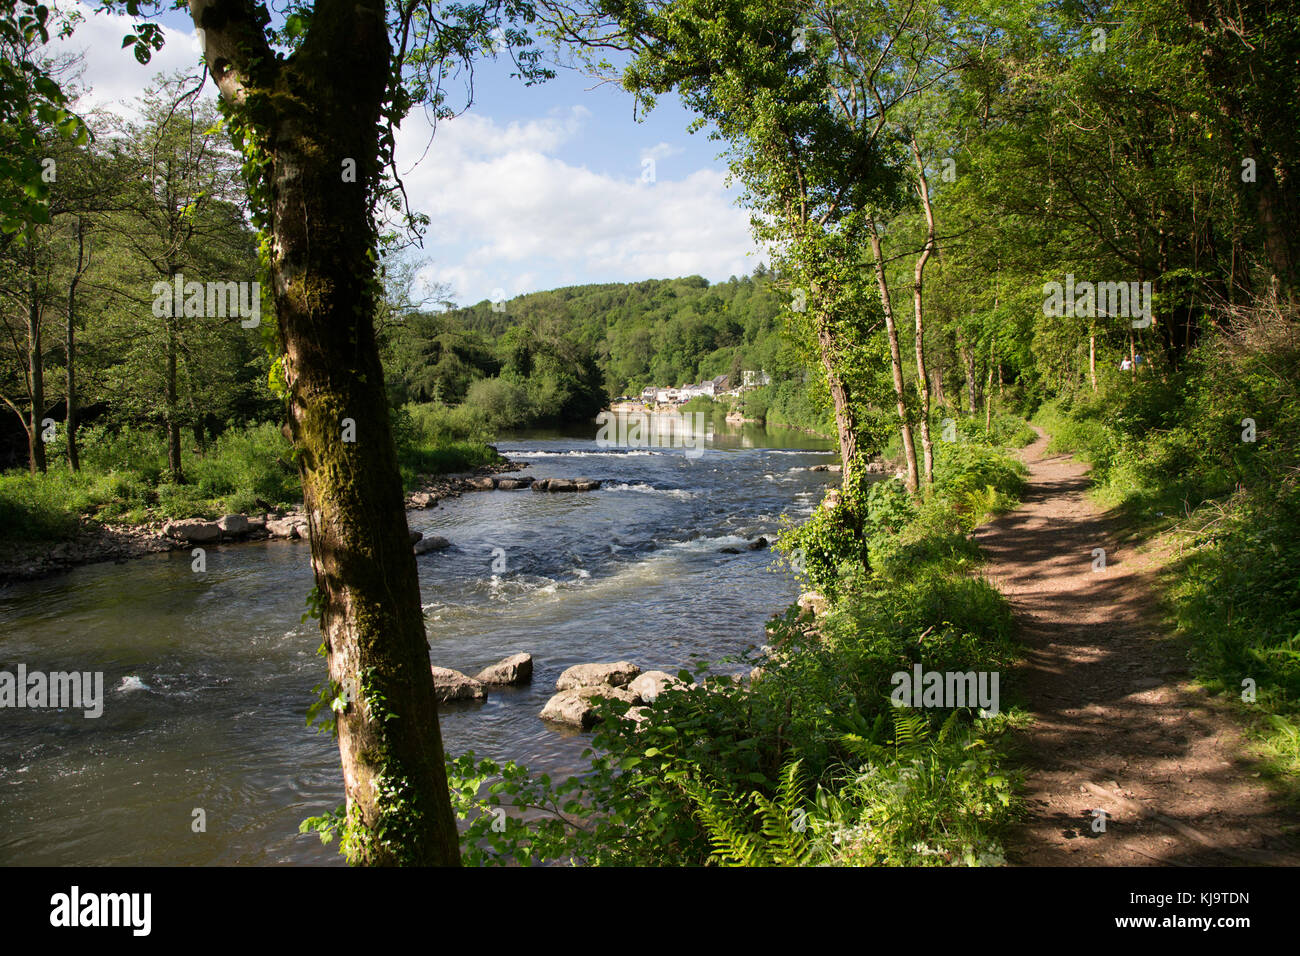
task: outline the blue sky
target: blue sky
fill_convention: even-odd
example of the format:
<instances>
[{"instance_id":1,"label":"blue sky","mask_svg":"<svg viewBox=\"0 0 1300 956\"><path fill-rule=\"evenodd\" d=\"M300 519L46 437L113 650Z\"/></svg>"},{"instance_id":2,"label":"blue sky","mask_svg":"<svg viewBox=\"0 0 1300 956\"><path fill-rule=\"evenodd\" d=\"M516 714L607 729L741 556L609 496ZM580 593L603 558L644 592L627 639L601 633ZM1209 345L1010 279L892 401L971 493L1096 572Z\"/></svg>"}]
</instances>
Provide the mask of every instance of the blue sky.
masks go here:
<instances>
[{"instance_id":1,"label":"blue sky","mask_svg":"<svg viewBox=\"0 0 1300 956\"><path fill-rule=\"evenodd\" d=\"M703 133L687 134L691 116L674 96L665 97L643 122L634 121L632 97L616 87L564 69L554 80L530 88L508 75L513 66L504 58L479 63L475 78L475 104L466 114L441 124L426 154L431 127L419 110L406 120L399 135L398 161L413 207L433 218L423 249L415 251L423 281L447 284L460 304L572 284L635 280L698 274L716 282L751 271L762 257L751 241L747 213L733 203L736 190L725 187L726 165L716 158L720 145ZM84 84L92 88L89 101L122 109L157 72L197 68L198 48L187 16L174 11L163 18L168 43L145 68L119 46L131 21L79 8L87 17L66 47L86 52Z\"/></svg>"}]
</instances>

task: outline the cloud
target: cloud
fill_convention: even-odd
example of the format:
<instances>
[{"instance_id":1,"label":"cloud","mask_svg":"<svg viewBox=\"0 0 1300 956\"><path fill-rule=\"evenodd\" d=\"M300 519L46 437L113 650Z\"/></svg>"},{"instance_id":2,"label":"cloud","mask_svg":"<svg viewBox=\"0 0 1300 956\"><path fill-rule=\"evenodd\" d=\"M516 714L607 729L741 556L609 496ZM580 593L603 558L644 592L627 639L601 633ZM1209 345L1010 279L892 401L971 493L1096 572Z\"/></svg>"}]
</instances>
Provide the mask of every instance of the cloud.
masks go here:
<instances>
[{"instance_id":1,"label":"cloud","mask_svg":"<svg viewBox=\"0 0 1300 956\"><path fill-rule=\"evenodd\" d=\"M491 118L470 114L441 123L430 146L428 124L414 117L398 136L399 163L413 207L432 216L425 249L433 262L425 271L432 280L450 283L460 303L481 301L500 289L508 296L566 284L699 274L716 279L751 271L755 261L747 213L734 205L722 172L708 168L687 172L675 179L658 175L653 182L642 181L639 166L621 177L576 165L554 155L566 147L581 146L591 114L580 106L522 123L496 124ZM682 151L664 142L640 153L647 158L667 157Z\"/></svg>"},{"instance_id":2,"label":"cloud","mask_svg":"<svg viewBox=\"0 0 1300 956\"><path fill-rule=\"evenodd\" d=\"M131 49L122 47L122 38L133 32L133 18L127 15L102 13L77 0L59 6L62 13L80 13L83 18L69 39L52 39L51 48L57 54L80 54L83 59L83 70L78 85L86 90L78 106L80 110L101 107L128 118L135 115L133 103L158 74L185 71L197 74L200 69L200 52L195 31L161 26L165 41L162 51L155 51L149 65L138 64ZM215 88L210 82L204 92L208 96L215 96Z\"/></svg>"}]
</instances>

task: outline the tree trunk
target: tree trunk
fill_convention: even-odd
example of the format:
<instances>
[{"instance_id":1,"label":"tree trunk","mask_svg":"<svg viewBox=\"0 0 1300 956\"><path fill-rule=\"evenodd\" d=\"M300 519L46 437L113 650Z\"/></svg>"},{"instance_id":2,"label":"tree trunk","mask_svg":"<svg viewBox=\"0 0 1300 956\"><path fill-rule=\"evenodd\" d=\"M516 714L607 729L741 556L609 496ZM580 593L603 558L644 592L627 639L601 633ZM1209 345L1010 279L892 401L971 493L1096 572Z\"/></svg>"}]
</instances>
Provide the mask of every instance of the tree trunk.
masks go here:
<instances>
[{"instance_id":1,"label":"tree trunk","mask_svg":"<svg viewBox=\"0 0 1300 956\"><path fill-rule=\"evenodd\" d=\"M225 98L250 105L236 111L268 156L270 268L288 399L287 429L297 449L331 679L350 702L335 716L348 811L341 847L351 862L372 865L458 865L458 838L448 790L415 558L411 547L374 325L380 288L374 266L377 237L371 204L381 176L379 139L391 59L384 4L373 0L319 2L304 44L288 60L276 61L250 4L233 6L222 0L191 0L191 14L205 32L207 61ZM347 160L355 162L355 183L340 176Z\"/></svg>"},{"instance_id":2,"label":"tree trunk","mask_svg":"<svg viewBox=\"0 0 1300 956\"><path fill-rule=\"evenodd\" d=\"M984 392L985 431L986 439L991 433L991 393L993 374L993 368L990 364L986 376L986 386Z\"/></svg>"},{"instance_id":3,"label":"tree trunk","mask_svg":"<svg viewBox=\"0 0 1300 956\"><path fill-rule=\"evenodd\" d=\"M858 455L856 421L847 390L844 385L835 361L835 342L825 317L819 315L817 323L819 350L826 372L835 414L838 442L844 477L855 474Z\"/></svg>"},{"instance_id":4,"label":"tree trunk","mask_svg":"<svg viewBox=\"0 0 1300 956\"><path fill-rule=\"evenodd\" d=\"M914 133L910 140L917 173L917 189L922 202L927 224L926 242L915 264L913 290L915 325L915 351L917 367L917 387L920 406L918 416L923 453L924 479L927 486L933 486L933 446L929 427L930 407L930 386L925 364L923 302L923 277L926 264L935 247L935 220L928 190L928 183L918 145Z\"/></svg>"},{"instance_id":5,"label":"tree trunk","mask_svg":"<svg viewBox=\"0 0 1300 956\"><path fill-rule=\"evenodd\" d=\"M890 348L894 387L897 401L896 406L907 471L906 486L910 492L917 492L919 485L916 453L907 414L901 354L884 265L884 258L874 219L868 216L867 223Z\"/></svg>"},{"instance_id":6,"label":"tree trunk","mask_svg":"<svg viewBox=\"0 0 1300 956\"><path fill-rule=\"evenodd\" d=\"M180 427L177 415L178 394L177 381L177 336L175 327L177 319L174 313L167 321L165 400L166 405L165 428L167 438L168 462L171 480L178 484L184 481L181 453ZM173 313L178 311L179 303L173 306Z\"/></svg>"},{"instance_id":7,"label":"tree trunk","mask_svg":"<svg viewBox=\"0 0 1300 956\"><path fill-rule=\"evenodd\" d=\"M67 300L66 323L66 413L65 418L67 453L70 470L79 471L79 457L77 445L77 408L75 372L76 362L75 318L76 314L76 290L85 268L84 220L79 218L77 226L77 256L76 265L70 282Z\"/></svg>"},{"instance_id":8,"label":"tree trunk","mask_svg":"<svg viewBox=\"0 0 1300 956\"><path fill-rule=\"evenodd\" d=\"M1097 392L1096 362L1095 339L1095 333L1090 333L1089 340L1089 368L1092 392Z\"/></svg>"},{"instance_id":9,"label":"tree trunk","mask_svg":"<svg viewBox=\"0 0 1300 956\"><path fill-rule=\"evenodd\" d=\"M966 387L966 413L968 417L974 417L978 405L976 367L974 352L962 339L959 343L959 350L962 361Z\"/></svg>"},{"instance_id":10,"label":"tree trunk","mask_svg":"<svg viewBox=\"0 0 1300 956\"><path fill-rule=\"evenodd\" d=\"M29 233L29 261L32 271L28 286L28 365L30 377L30 426L28 430L29 448L29 467L32 474L44 473L47 468L42 421L45 409L43 366L43 350L39 288L36 273L36 257L34 237Z\"/></svg>"}]
</instances>

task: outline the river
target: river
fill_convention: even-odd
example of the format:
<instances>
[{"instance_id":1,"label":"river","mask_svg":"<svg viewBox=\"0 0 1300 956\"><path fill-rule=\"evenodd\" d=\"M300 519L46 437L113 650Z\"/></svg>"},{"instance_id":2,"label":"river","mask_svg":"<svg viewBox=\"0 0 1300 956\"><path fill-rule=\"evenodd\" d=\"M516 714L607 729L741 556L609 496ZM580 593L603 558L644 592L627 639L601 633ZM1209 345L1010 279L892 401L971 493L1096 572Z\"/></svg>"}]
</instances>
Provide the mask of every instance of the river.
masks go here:
<instances>
[{"instance_id":1,"label":"river","mask_svg":"<svg viewBox=\"0 0 1300 956\"><path fill-rule=\"evenodd\" d=\"M325 673L315 623L300 621L312 583L306 543L270 541L208 548L206 573L194 573L187 550L80 568L50 579L0 586L0 669L103 671L105 699L102 717L88 720L81 712L0 709L0 864L342 864L335 847L298 832L299 821L343 802L337 744L305 726L305 711ZM605 448L597 445L594 426L577 431L520 433L496 443L503 455L527 463L527 476L600 478L598 492L559 494L517 491L470 493L409 516L412 529L445 536L453 547L418 557L433 663L470 673L517 651L533 653L536 669L530 687L494 689L486 702L443 705L441 721L446 750L515 761L553 776L578 769L590 735L559 731L537 717L562 670L578 662L623 660L673 672L697 659L715 661L762 642L764 621L797 597L796 583L771 551L745 551L744 542L777 533L783 515L801 519L812 510L831 476L805 468L830 461L830 444L795 431L719 425L700 456L679 448ZM198 808L207 829L195 833Z\"/></svg>"}]
</instances>

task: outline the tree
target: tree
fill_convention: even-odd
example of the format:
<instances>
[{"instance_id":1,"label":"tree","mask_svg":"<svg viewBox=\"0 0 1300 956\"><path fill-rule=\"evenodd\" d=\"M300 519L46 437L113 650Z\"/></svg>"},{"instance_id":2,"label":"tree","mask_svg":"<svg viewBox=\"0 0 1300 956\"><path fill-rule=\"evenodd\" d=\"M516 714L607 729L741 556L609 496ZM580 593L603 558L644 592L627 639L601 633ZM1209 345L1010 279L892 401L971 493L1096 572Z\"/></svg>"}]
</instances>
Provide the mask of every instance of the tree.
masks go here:
<instances>
[{"instance_id":1,"label":"tree","mask_svg":"<svg viewBox=\"0 0 1300 956\"><path fill-rule=\"evenodd\" d=\"M424 101L445 116L443 81L450 68L494 47L491 32L500 25L522 74L536 78L540 71L515 20L528 21L529 9L513 0L440 9L410 0L327 0L295 6L280 29L274 29L266 5L248 0L190 0L189 10L204 42L204 56L241 151L255 221L264 236L264 269L276 315L274 372L286 402L287 432L295 446L307 511L324 643L332 681L340 690L335 718L347 796L342 848L351 861L368 864L457 864L458 840L449 798L415 562L409 540L374 320L383 293L377 274L380 208L401 194L384 176L393 154L394 129L414 103ZM138 49L162 42L155 24L134 33ZM125 0L129 13L139 11L137 0Z\"/></svg>"}]
</instances>

